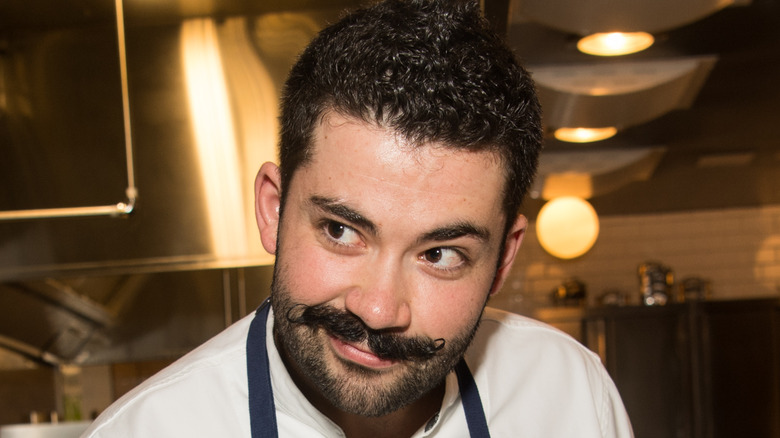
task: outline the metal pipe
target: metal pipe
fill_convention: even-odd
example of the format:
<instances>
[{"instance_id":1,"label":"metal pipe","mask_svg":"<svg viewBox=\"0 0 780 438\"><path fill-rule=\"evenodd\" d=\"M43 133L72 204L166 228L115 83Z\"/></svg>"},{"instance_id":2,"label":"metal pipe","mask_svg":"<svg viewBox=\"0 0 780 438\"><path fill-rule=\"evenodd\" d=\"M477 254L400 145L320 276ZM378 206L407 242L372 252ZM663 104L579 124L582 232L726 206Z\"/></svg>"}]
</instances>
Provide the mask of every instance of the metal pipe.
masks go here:
<instances>
[{"instance_id":1,"label":"metal pipe","mask_svg":"<svg viewBox=\"0 0 780 438\"><path fill-rule=\"evenodd\" d=\"M123 109L124 132L128 185L125 191L126 201L111 205L95 206L35 209L0 211L0 221L7 220L19 220L53 218L97 216L125 216L133 212L137 197L137 190L135 183L129 100L127 71L126 48L123 8L122 0L115 0L121 86Z\"/></svg>"},{"instance_id":2,"label":"metal pipe","mask_svg":"<svg viewBox=\"0 0 780 438\"><path fill-rule=\"evenodd\" d=\"M16 353L43 365L57 366L63 363L62 359L52 354L35 347L0 334L0 347Z\"/></svg>"}]
</instances>

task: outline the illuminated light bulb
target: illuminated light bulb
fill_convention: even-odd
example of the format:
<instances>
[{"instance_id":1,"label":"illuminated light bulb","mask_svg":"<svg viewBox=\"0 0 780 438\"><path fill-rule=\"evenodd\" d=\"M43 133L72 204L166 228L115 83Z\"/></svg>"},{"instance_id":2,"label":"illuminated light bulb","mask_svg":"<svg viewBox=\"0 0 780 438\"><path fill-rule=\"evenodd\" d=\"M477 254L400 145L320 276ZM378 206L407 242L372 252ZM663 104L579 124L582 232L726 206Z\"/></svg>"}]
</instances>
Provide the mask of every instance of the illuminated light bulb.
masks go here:
<instances>
[{"instance_id":1,"label":"illuminated light bulb","mask_svg":"<svg viewBox=\"0 0 780 438\"><path fill-rule=\"evenodd\" d=\"M599 56L620 56L638 52L649 48L655 40L651 34L644 32L607 32L592 34L582 38L577 42L577 49L584 53Z\"/></svg>"},{"instance_id":2,"label":"illuminated light bulb","mask_svg":"<svg viewBox=\"0 0 780 438\"><path fill-rule=\"evenodd\" d=\"M566 196L553 199L544 205L540 211L536 221L536 231L540 244L549 254L562 259L571 259L583 255L595 244L599 231L599 219L591 204L582 198L571 196Z\"/></svg>"},{"instance_id":3,"label":"illuminated light bulb","mask_svg":"<svg viewBox=\"0 0 780 438\"><path fill-rule=\"evenodd\" d=\"M613 137L617 132L617 127L604 127L602 128L559 128L555 130L554 135L556 139L566 142L579 143L584 143L600 141Z\"/></svg>"}]
</instances>

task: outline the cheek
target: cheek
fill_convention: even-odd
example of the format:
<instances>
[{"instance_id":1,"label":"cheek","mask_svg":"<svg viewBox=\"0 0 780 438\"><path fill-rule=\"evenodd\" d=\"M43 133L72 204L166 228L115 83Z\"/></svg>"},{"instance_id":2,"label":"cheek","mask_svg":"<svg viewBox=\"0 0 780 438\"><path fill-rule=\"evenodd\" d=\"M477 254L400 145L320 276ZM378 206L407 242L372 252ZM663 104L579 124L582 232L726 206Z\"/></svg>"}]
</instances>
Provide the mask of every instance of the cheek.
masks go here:
<instances>
[{"instance_id":1,"label":"cheek","mask_svg":"<svg viewBox=\"0 0 780 438\"><path fill-rule=\"evenodd\" d=\"M485 282L475 282L467 284L445 283L421 290L413 302L413 312L419 325L418 331L435 338L442 337L446 339L462 334L464 330L471 329L479 317L488 295L489 283Z\"/></svg>"},{"instance_id":2,"label":"cheek","mask_svg":"<svg viewBox=\"0 0 780 438\"><path fill-rule=\"evenodd\" d=\"M320 304L335 301L346 286L346 279L352 277L347 265L322 249L317 247L304 247L294 245L285 248L280 252L277 262L283 266L285 280L285 284L291 297L295 302L310 305Z\"/></svg>"}]
</instances>

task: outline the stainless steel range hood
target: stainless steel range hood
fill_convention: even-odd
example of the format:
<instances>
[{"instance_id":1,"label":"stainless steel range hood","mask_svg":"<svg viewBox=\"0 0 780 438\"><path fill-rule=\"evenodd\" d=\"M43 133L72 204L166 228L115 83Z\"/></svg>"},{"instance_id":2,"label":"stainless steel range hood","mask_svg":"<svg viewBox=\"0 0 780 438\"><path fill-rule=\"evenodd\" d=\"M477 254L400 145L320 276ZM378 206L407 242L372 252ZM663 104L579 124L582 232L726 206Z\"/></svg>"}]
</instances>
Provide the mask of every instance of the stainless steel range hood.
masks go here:
<instances>
[{"instance_id":1,"label":"stainless steel range hood","mask_svg":"<svg viewBox=\"0 0 780 438\"><path fill-rule=\"evenodd\" d=\"M111 206L124 199L130 178L139 191L135 210L127 217L85 217L0 221L0 281L75 273L121 273L270 264L273 259L261 249L253 221L253 176L263 161L275 160L277 91L295 55L320 27L354 2L343 1L324 10L298 11L306 2L289 2L285 10L268 10L270 3L230 2L209 11L130 1L123 32L118 33L114 12L102 2L59 2L44 13L31 7L0 6L0 135L3 158L0 162L0 212ZM128 103L133 154L127 156L128 130L124 123ZM126 73L128 92L124 101L122 77ZM117 42L125 35L126 54ZM120 62L120 55L126 55L126 72Z\"/></svg>"}]
</instances>

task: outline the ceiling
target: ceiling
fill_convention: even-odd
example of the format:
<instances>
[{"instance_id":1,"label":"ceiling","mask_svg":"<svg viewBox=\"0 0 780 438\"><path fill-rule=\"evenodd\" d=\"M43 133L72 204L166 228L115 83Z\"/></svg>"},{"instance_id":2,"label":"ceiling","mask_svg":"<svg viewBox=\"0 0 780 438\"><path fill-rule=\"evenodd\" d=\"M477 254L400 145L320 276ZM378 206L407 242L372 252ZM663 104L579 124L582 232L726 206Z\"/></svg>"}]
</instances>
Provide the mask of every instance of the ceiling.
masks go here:
<instances>
[{"instance_id":1,"label":"ceiling","mask_svg":"<svg viewBox=\"0 0 780 438\"><path fill-rule=\"evenodd\" d=\"M599 58L579 53L574 45L579 37L531 22L515 19L507 26L507 40L528 66L634 62L696 56L717 56L717 61L690 108L676 110L644 124L624 129L611 139L587 145L562 143L548 136L545 149L548 153L637 149L649 147L664 147L666 151L649 179L630 183L611 192L593 197L590 201L601 215L635 214L780 204L780 141L771 129L780 121L780 36L780 3L776 0L755 0L746 5L727 7L700 21L656 35L656 43L649 50L617 59ZM527 213L532 217L545 201L529 199L526 204Z\"/></svg>"}]
</instances>

